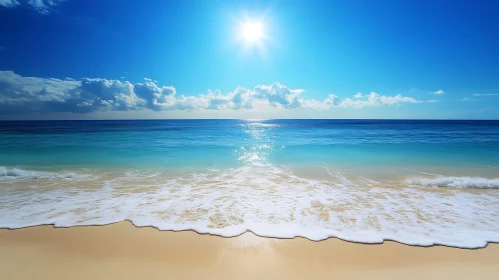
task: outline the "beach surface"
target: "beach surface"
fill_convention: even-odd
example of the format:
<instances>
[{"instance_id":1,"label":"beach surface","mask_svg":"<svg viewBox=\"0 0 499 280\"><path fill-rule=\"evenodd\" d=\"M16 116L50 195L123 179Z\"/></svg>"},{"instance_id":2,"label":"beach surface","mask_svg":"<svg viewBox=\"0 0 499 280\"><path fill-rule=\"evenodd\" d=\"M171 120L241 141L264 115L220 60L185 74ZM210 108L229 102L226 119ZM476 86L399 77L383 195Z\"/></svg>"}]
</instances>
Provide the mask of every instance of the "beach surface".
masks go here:
<instances>
[{"instance_id":1,"label":"beach surface","mask_svg":"<svg viewBox=\"0 0 499 280\"><path fill-rule=\"evenodd\" d=\"M489 244L486 248L470 250L442 246L424 247L410 246L388 241L383 244L362 244L348 242L332 238L317 243L304 238L286 239L263 238L250 233L231 238L199 234L192 231L175 232L158 230L151 227L137 228L128 221L104 226L83 226L67 228L55 228L51 226L39 226L13 230L0 229L0 271L2 279L206 279L400 279L495 279L499 273L499 244Z\"/></svg>"}]
</instances>

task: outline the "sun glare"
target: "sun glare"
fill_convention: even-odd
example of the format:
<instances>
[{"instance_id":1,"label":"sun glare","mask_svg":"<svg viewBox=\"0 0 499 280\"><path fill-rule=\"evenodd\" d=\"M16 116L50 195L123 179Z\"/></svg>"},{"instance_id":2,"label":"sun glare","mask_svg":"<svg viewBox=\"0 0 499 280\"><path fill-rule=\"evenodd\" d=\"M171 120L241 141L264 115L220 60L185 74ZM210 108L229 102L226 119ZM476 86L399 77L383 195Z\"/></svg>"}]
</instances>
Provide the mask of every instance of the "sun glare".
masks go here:
<instances>
[{"instance_id":1,"label":"sun glare","mask_svg":"<svg viewBox=\"0 0 499 280\"><path fill-rule=\"evenodd\" d=\"M261 40L263 36L263 27L262 23L256 22L246 22L241 25L240 34L241 36L246 42L251 43L257 42Z\"/></svg>"},{"instance_id":2,"label":"sun glare","mask_svg":"<svg viewBox=\"0 0 499 280\"><path fill-rule=\"evenodd\" d=\"M273 42L271 31L272 30L271 25L266 19L264 14L254 17L250 17L246 15L235 17L233 23L234 23L233 36L234 41L241 49L241 54L245 55L257 53L260 57L264 58L268 57L268 51L267 49Z\"/></svg>"}]
</instances>

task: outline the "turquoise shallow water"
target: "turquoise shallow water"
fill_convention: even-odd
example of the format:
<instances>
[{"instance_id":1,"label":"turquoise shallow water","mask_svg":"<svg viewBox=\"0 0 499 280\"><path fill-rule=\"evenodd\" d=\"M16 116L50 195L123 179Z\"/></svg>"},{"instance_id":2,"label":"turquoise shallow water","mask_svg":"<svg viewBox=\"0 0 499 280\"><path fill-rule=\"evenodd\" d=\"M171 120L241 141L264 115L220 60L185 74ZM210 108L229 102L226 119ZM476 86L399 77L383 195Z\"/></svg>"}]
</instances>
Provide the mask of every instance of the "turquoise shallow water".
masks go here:
<instances>
[{"instance_id":1,"label":"turquoise shallow water","mask_svg":"<svg viewBox=\"0 0 499 280\"><path fill-rule=\"evenodd\" d=\"M52 121L30 122L0 122L0 164L4 166L14 166L74 168L186 168L201 169L215 166L222 168L241 166L270 164L283 165L317 165L340 166L348 168L407 167L411 168L428 166L459 169L464 173L469 166L499 167L499 121L435 121L371 120L266 120L260 121L226 120L143 120L138 121Z\"/></svg>"},{"instance_id":2,"label":"turquoise shallow water","mask_svg":"<svg viewBox=\"0 0 499 280\"><path fill-rule=\"evenodd\" d=\"M226 236L234 236L249 230L263 236L287 238L302 236L314 240L336 237L359 242L376 243L389 239L409 244L426 246L436 244L470 248L482 247L491 241L499 243L499 121L320 120L131 120L125 121L64 121L0 122L0 227L15 228L44 224L64 226L106 224L129 219L137 226L153 226L163 230L193 230Z\"/></svg>"}]
</instances>

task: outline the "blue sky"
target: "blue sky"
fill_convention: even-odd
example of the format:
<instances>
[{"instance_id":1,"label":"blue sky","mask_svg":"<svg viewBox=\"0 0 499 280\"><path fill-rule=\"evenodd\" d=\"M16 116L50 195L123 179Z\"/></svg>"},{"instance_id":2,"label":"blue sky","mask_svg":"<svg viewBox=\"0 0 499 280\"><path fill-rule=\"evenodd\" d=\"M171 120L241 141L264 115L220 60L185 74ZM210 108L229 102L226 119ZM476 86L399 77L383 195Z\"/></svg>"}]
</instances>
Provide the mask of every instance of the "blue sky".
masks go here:
<instances>
[{"instance_id":1,"label":"blue sky","mask_svg":"<svg viewBox=\"0 0 499 280\"><path fill-rule=\"evenodd\" d=\"M0 119L68 118L72 119L127 118L399 118L499 119L499 2L492 0L464 1L398 1L394 0L312 1L124 1L88 0L0 0ZM252 42L241 40L242 26L248 23L258 23L262 28L262 37Z\"/></svg>"}]
</instances>

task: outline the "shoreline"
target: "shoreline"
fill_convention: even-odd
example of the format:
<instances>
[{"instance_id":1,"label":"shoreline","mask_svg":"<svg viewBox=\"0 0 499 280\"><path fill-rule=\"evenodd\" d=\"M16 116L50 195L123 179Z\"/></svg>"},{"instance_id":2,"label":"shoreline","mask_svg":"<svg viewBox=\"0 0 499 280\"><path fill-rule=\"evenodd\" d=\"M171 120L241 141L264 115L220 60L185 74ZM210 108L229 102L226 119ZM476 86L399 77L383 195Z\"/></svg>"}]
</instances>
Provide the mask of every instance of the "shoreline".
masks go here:
<instances>
[{"instance_id":1,"label":"shoreline","mask_svg":"<svg viewBox=\"0 0 499 280\"><path fill-rule=\"evenodd\" d=\"M256 238L279 241L288 240L303 239L311 242L320 243L332 239L353 244L366 245L381 245L388 242L398 244L405 246L421 248L441 247L466 250L478 250L487 248L490 245L499 246L499 242L491 241L487 241L485 245L481 247L462 247L436 243L429 245L419 245L406 243L393 239L384 239L380 242L366 242L350 240L335 236L331 236L324 239L320 239L316 240L300 235L292 237L276 237L261 235L249 230L236 235L226 236L208 232L199 232L194 229L182 229L178 230L170 229L160 229L152 225L139 226L134 224L131 220L125 219L125 220L103 224L80 225L64 226L56 226L53 223L32 225L16 228L0 227L0 236L3 231L17 231L34 228L48 227L54 229L86 228L87 227L104 227L125 224L129 224L136 229L147 228L161 232L180 233L192 233L203 236L207 236L226 239L236 239L242 236L248 235L252 235Z\"/></svg>"},{"instance_id":2,"label":"shoreline","mask_svg":"<svg viewBox=\"0 0 499 280\"><path fill-rule=\"evenodd\" d=\"M363 244L331 238L321 241L312 241L304 238L282 239L260 237L248 232L236 237L223 237L189 231L161 231L151 227L135 227L129 220L109 225L55 228L51 225L37 226L19 229L0 229L0 271L8 279L190 279L194 278L221 279L251 279L256 277L266 279L294 279L335 277L361 279L393 279L448 278L463 279L471 277L483 279L495 279L499 271L499 243L490 243L483 249L464 249L437 245L428 247L406 245L391 241L380 244Z\"/></svg>"}]
</instances>

